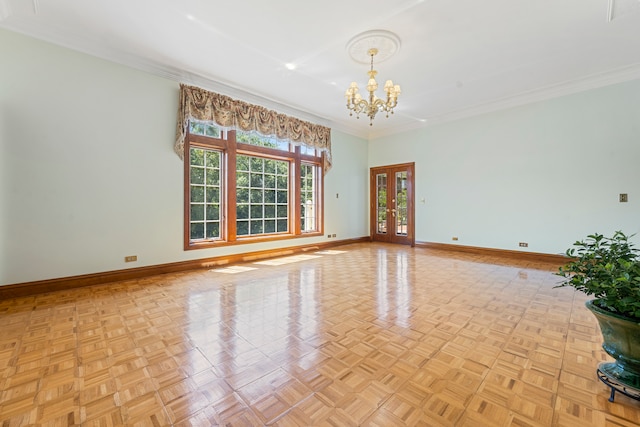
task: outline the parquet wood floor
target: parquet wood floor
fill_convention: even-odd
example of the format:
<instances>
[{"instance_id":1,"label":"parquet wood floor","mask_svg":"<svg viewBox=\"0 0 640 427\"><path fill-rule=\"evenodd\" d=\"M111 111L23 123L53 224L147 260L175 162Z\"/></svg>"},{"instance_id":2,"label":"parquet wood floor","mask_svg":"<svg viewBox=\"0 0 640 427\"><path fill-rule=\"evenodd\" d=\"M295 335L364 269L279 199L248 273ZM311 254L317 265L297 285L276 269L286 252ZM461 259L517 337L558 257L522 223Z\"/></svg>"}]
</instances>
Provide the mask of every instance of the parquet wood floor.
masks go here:
<instances>
[{"instance_id":1,"label":"parquet wood floor","mask_svg":"<svg viewBox=\"0 0 640 427\"><path fill-rule=\"evenodd\" d=\"M596 321L583 305L587 298L568 289L556 289L555 266L383 244L354 244L331 250L211 270L188 272L0 301L0 426L265 426L612 426L639 426L640 403L618 394L615 403L608 402L609 391L594 375L597 363L606 359Z\"/></svg>"}]
</instances>

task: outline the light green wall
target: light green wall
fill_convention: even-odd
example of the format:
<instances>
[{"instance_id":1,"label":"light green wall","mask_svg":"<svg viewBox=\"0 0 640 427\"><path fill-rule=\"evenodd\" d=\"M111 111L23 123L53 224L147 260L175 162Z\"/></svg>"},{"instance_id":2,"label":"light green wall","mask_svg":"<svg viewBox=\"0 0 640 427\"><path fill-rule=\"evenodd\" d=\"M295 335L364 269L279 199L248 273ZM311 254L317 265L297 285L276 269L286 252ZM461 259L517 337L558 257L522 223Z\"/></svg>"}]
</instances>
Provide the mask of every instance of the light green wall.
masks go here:
<instances>
[{"instance_id":1,"label":"light green wall","mask_svg":"<svg viewBox=\"0 0 640 427\"><path fill-rule=\"evenodd\" d=\"M332 131L332 150L334 162L332 170L325 176L325 213L327 217L325 223L325 234L336 234L336 239L369 236L368 219L368 171L367 154L368 146L367 141L338 131Z\"/></svg>"},{"instance_id":2,"label":"light green wall","mask_svg":"<svg viewBox=\"0 0 640 427\"><path fill-rule=\"evenodd\" d=\"M562 253L575 241L594 231L607 234L619 229L630 234L640 230L640 81L632 81L546 101L373 140L369 144L369 166L416 161L416 240L545 253ZM618 203L619 193L629 193L629 203ZM528 242L528 248L518 248L518 242ZM451 240L453 236L460 238L456 243Z\"/></svg>"},{"instance_id":3,"label":"light green wall","mask_svg":"<svg viewBox=\"0 0 640 427\"><path fill-rule=\"evenodd\" d=\"M183 164L173 151L179 83L10 32L0 31L0 225L0 285L56 278L289 246L328 241L327 236L184 252L182 245L183 213ZM325 213L325 234L336 233L338 239L358 238L369 234L366 222L367 141L337 132L332 132L334 166L325 179L326 208ZM124 255L138 255L138 263L124 264Z\"/></svg>"}]
</instances>

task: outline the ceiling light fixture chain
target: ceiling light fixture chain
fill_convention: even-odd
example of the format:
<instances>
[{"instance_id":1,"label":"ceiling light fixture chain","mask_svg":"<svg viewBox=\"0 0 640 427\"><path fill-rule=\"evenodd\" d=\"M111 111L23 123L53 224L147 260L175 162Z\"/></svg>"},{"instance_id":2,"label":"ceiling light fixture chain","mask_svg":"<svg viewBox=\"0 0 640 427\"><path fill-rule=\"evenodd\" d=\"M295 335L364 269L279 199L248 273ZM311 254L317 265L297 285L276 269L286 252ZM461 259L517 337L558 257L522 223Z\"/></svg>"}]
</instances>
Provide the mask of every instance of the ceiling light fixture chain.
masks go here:
<instances>
[{"instance_id":1,"label":"ceiling light fixture chain","mask_svg":"<svg viewBox=\"0 0 640 427\"><path fill-rule=\"evenodd\" d=\"M377 72L373 67L374 56L378 54L379 50L373 47L367 50L371 59L370 64L370 71L367 72L369 79L366 87L368 92L368 100L364 98L360 95L357 83L354 80L344 94L347 101L347 107L351 116L355 113L358 120L360 113L366 114L370 120L370 126L372 126L375 115L379 112L385 112L388 119L389 113L393 114L396 106L398 97L401 92L400 85L395 85L390 79L385 82L384 89L386 96L385 100L379 98L375 95L378 85L375 79Z\"/></svg>"}]
</instances>

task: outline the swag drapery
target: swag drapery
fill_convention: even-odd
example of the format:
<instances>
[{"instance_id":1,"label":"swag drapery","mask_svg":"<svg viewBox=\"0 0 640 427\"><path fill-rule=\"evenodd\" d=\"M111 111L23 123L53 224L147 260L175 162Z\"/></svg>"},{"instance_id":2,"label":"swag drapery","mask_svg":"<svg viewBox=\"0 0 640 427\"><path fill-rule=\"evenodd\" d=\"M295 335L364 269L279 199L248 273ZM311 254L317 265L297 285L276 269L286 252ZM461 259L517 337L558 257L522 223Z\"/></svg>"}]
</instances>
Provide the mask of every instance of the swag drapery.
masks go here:
<instances>
[{"instance_id":1,"label":"swag drapery","mask_svg":"<svg viewBox=\"0 0 640 427\"><path fill-rule=\"evenodd\" d=\"M324 163L323 168L326 173L332 166L330 128L294 118L260 106L254 105L196 87L187 85L181 83L176 138L174 149L181 159L184 159L184 141L186 137L190 119L212 122L223 128L240 130L249 132L253 131L267 137L273 137L298 145L302 145L316 149L324 153Z\"/></svg>"}]
</instances>

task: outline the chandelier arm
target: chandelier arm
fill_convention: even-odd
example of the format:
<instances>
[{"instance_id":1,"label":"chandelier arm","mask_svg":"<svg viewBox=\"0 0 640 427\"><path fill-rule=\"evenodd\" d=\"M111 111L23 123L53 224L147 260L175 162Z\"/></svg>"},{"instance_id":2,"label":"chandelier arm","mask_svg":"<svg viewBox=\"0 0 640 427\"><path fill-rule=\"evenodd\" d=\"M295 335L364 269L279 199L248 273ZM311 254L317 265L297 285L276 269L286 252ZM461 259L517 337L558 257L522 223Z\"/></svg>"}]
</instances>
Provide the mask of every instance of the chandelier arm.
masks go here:
<instances>
[{"instance_id":1,"label":"chandelier arm","mask_svg":"<svg viewBox=\"0 0 640 427\"><path fill-rule=\"evenodd\" d=\"M359 103L356 104L357 112L359 113L363 111L365 111L369 108L369 104L366 100L362 99Z\"/></svg>"},{"instance_id":2,"label":"chandelier arm","mask_svg":"<svg viewBox=\"0 0 640 427\"><path fill-rule=\"evenodd\" d=\"M356 101L355 98L351 98L349 103L347 106L350 111L350 115L354 115L351 113L355 113L357 117L364 111L368 112L369 108L369 103L364 99L359 100L361 101Z\"/></svg>"}]
</instances>

